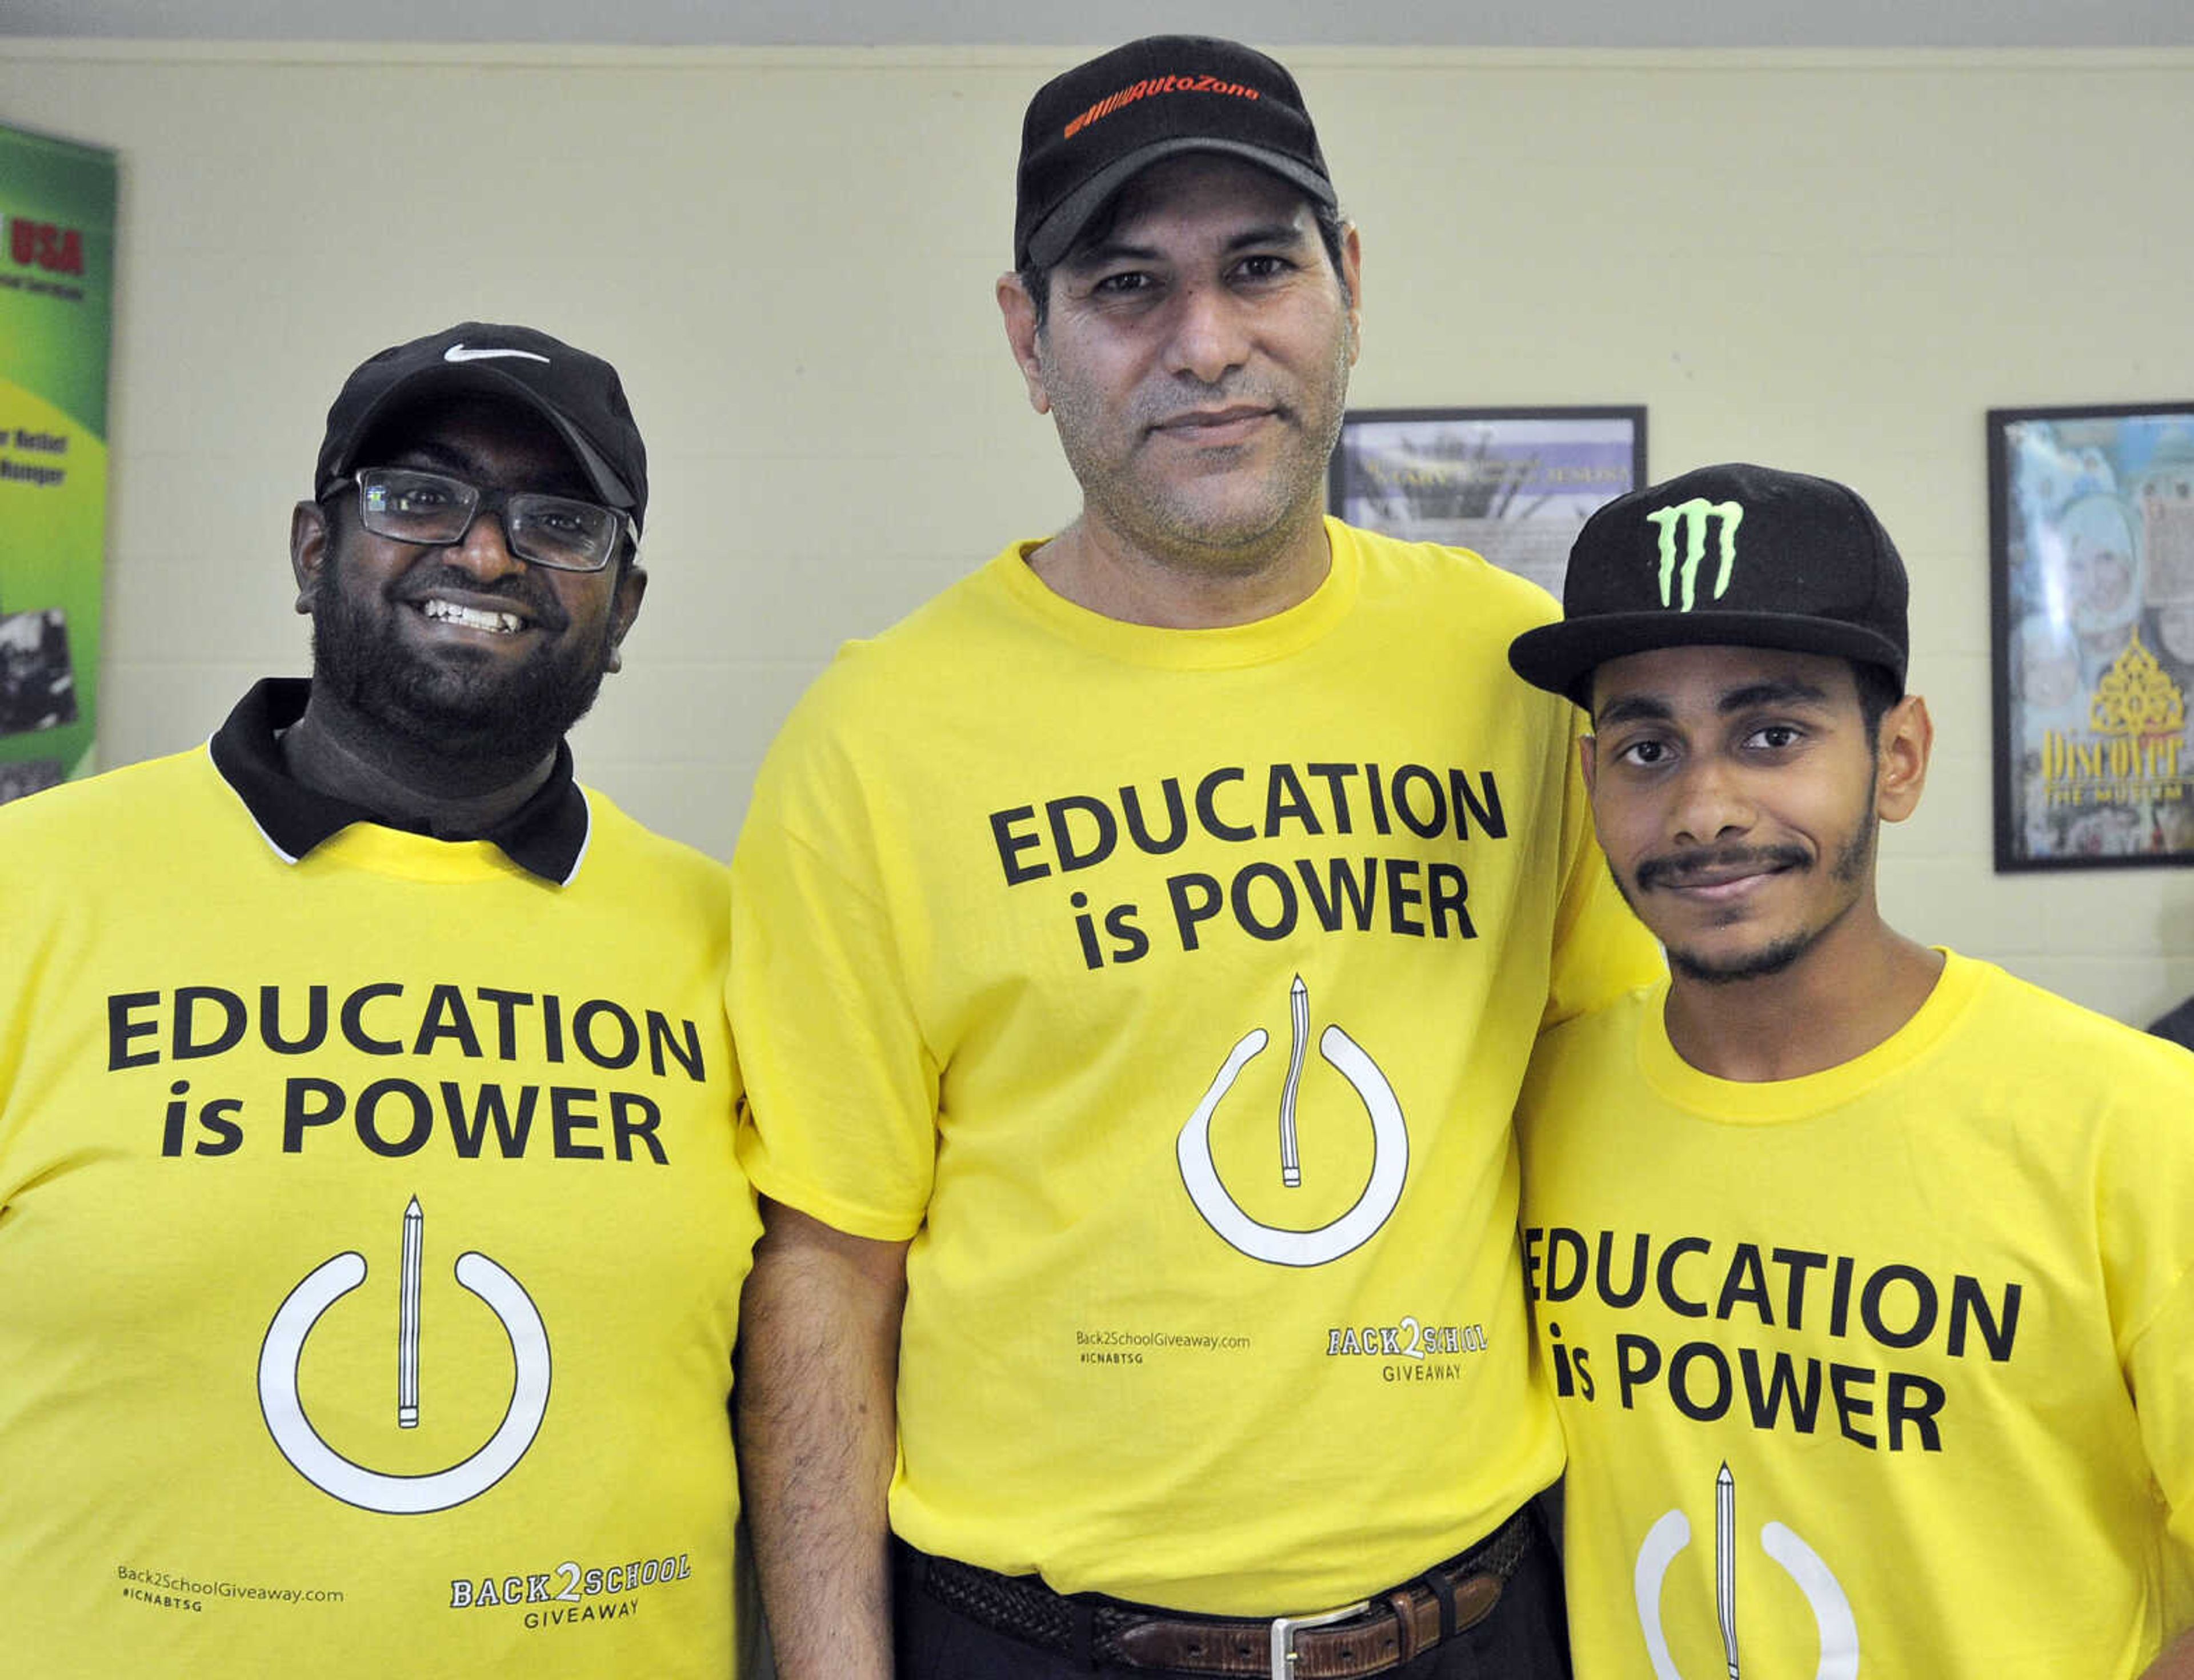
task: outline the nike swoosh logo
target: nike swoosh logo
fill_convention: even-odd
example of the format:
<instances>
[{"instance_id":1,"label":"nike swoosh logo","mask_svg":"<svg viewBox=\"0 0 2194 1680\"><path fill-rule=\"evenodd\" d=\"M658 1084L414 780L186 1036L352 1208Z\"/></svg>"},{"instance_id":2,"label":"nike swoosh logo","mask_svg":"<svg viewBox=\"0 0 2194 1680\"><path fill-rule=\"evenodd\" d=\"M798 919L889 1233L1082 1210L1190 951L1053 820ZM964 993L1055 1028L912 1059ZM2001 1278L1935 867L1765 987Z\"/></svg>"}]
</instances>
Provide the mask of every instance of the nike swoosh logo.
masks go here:
<instances>
[{"instance_id":1,"label":"nike swoosh logo","mask_svg":"<svg viewBox=\"0 0 2194 1680\"><path fill-rule=\"evenodd\" d=\"M514 358L530 359L547 364L550 358L537 353L508 348L468 348L462 344L456 344L445 350L444 358L446 362L459 363L499 358Z\"/></svg>"}]
</instances>

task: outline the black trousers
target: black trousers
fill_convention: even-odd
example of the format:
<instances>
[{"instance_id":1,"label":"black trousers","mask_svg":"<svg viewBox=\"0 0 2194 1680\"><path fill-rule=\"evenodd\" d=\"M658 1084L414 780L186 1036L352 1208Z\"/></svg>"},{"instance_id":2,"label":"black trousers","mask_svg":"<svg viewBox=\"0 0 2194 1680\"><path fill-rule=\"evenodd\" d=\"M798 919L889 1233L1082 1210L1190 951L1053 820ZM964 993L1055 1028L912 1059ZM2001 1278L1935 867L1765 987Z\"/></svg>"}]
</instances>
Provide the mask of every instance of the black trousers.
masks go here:
<instances>
[{"instance_id":1,"label":"black trousers","mask_svg":"<svg viewBox=\"0 0 2194 1680\"><path fill-rule=\"evenodd\" d=\"M1384 1672L1394 1680L1569 1680L1571 1671L1559 1563L1553 1544L1535 1521L1533 1538L1494 1610L1483 1620L1408 1662ZM1090 1664L1032 1645L959 1614L929 1595L920 1584L919 1554L894 1541L896 1671L899 1680L1085 1680L1088 1676L1141 1676L1146 1680L1192 1680L1184 1671Z\"/></svg>"}]
</instances>

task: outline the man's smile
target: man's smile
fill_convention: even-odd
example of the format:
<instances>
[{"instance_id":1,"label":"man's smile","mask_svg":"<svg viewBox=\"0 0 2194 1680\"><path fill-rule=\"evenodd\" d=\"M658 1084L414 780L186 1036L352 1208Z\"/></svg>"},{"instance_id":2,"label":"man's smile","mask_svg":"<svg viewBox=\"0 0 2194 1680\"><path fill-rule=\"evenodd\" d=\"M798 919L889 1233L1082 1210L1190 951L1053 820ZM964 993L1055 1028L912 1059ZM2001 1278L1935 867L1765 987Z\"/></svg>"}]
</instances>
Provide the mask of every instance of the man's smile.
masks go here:
<instances>
[{"instance_id":1,"label":"man's smile","mask_svg":"<svg viewBox=\"0 0 2194 1680\"><path fill-rule=\"evenodd\" d=\"M1809 866L1810 856L1795 846L1685 853L1646 860L1637 867L1636 883L1639 891L1668 890L1710 903L1735 898L1776 875Z\"/></svg>"},{"instance_id":2,"label":"man's smile","mask_svg":"<svg viewBox=\"0 0 2194 1680\"><path fill-rule=\"evenodd\" d=\"M485 609L462 603L435 594L417 603L418 611L431 622L449 623L461 628L500 634L514 634L526 627L526 622L512 611Z\"/></svg>"},{"instance_id":3,"label":"man's smile","mask_svg":"<svg viewBox=\"0 0 2194 1680\"><path fill-rule=\"evenodd\" d=\"M1264 424L1278 417L1278 410L1267 404L1238 403L1220 407L1194 409L1174 415L1152 427L1152 433L1198 445L1225 444L1247 440Z\"/></svg>"},{"instance_id":4,"label":"man's smile","mask_svg":"<svg viewBox=\"0 0 2194 1680\"><path fill-rule=\"evenodd\" d=\"M484 641L526 637L531 631L551 636L565 628L570 620L544 588L528 588L537 581L516 573L487 584L445 565L400 581L390 592L395 604L419 615L439 635L453 632L463 641Z\"/></svg>"}]
</instances>

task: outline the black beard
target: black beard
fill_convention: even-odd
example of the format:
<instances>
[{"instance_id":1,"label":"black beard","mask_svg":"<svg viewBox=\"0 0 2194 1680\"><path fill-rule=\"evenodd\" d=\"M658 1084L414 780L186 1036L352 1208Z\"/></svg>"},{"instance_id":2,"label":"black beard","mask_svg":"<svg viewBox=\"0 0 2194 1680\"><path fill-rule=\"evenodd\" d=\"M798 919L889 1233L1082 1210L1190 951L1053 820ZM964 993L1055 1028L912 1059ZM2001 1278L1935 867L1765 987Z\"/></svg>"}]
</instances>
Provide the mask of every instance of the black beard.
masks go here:
<instances>
[{"instance_id":1,"label":"black beard","mask_svg":"<svg viewBox=\"0 0 2194 1680\"><path fill-rule=\"evenodd\" d=\"M1773 975L1789 969L1848 915L1859 901L1854 897L1818 928L1803 929L1757 949L1718 963L1673 946L1663 947L1671 969L1687 979L1708 984L1724 984ZM1879 821L1873 809L1876 781L1870 777L1864 819L1841 850L1830 867L1831 879L1848 886L1862 880L1873 857ZM1655 860L1640 869L1640 875L1647 880L1672 873L1682 858ZM1635 915L1639 907L1632 888L1610 864L1610 872L1619 893ZM1779 850L1768 847L1762 854L1781 857Z\"/></svg>"},{"instance_id":2,"label":"black beard","mask_svg":"<svg viewBox=\"0 0 2194 1680\"><path fill-rule=\"evenodd\" d=\"M1842 911L1825 928L1802 931L1761 949L1723 963L1712 963L1670 946L1666 952L1672 969L1689 979L1709 984L1729 983L1776 974L1787 969L1815 944L1818 938L1842 919Z\"/></svg>"},{"instance_id":3,"label":"black beard","mask_svg":"<svg viewBox=\"0 0 2194 1680\"><path fill-rule=\"evenodd\" d=\"M592 706L607 668L607 633L594 643L543 651L513 671L428 662L411 657L353 606L339 578L331 577L313 595L313 679L355 714L376 722L411 747L457 760L530 764L548 754Z\"/></svg>"}]
</instances>

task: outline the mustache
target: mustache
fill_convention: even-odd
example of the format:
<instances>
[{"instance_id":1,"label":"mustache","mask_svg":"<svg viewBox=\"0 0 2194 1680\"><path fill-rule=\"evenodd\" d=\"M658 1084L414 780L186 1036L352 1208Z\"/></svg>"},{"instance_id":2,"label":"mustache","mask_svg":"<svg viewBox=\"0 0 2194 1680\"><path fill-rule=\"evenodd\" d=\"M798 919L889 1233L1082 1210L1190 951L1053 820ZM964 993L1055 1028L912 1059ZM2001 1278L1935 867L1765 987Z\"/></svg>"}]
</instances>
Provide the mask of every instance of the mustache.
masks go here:
<instances>
[{"instance_id":1,"label":"mustache","mask_svg":"<svg viewBox=\"0 0 2194 1680\"><path fill-rule=\"evenodd\" d=\"M1222 382L1215 386L1194 386L1186 390L1177 389L1146 403L1134 418L1146 430L1164 426L1202 412L1236 406L1246 406L1267 410L1281 419L1293 420L1295 410L1278 396L1238 384Z\"/></svg>"},{"instance_id":2,"label":"mustache","mask_svg":"<svg viewBox=\"0 0 2194 1680\"><path fill-rule=\"evenodd\" d=\"M458 568L428 561L405 575L390 592L394 599L413 605L436 593L503 599L524 610L526 616L542 628L554 633L567 627L568 619L549 589L527 567L490 583Z\"/></svg>"},{"instance_id":3,"label":"mustache","mask_svg":"<svg viewBox=\"0 0 2194 1680\"><path fill-rule=\"evenodd\" d=\"M1691 880L1712 875L1754 869L1801 869L1810 867L1811 857L1801 846L1786 846L1701 848L1647 859L1637 865L1634 878L1638 890L1689 884Z\"/></svg>"}]
</instances>

